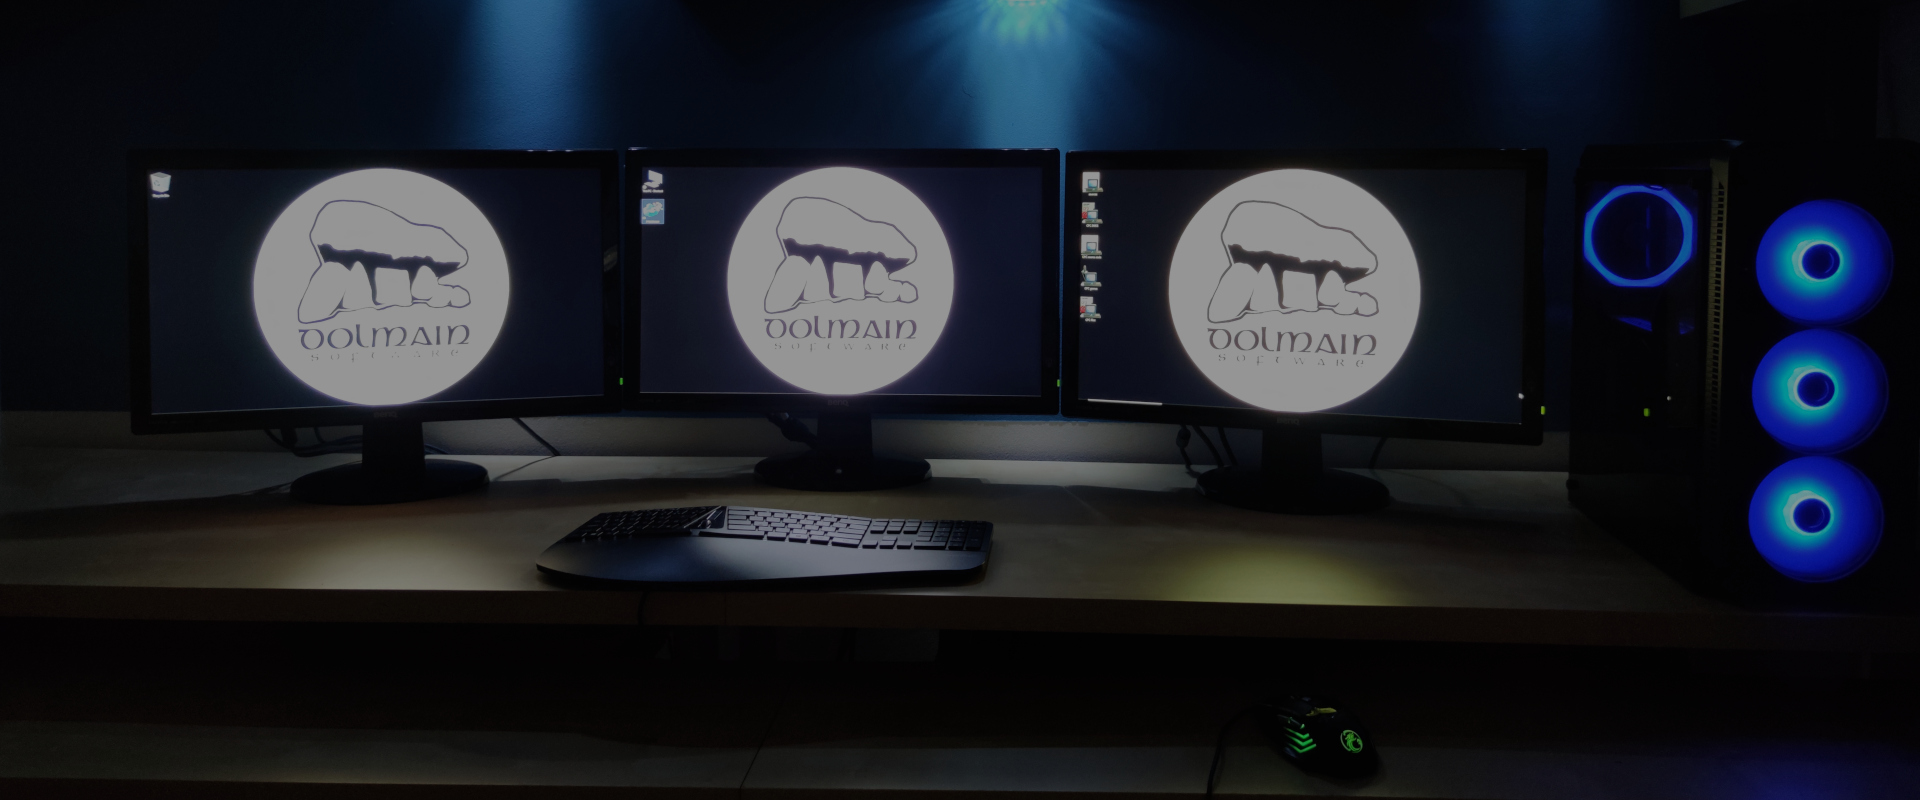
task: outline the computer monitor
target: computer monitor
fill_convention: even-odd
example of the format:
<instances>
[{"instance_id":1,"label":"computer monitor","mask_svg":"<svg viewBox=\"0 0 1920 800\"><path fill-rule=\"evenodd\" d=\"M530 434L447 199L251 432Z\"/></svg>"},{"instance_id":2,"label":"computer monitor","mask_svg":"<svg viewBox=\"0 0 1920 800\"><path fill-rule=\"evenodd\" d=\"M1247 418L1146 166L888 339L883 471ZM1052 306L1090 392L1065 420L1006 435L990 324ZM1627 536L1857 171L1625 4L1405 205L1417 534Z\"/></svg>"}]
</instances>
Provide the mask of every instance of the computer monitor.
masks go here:
<instances>
[{"instance_id":1,"label":"computer monitor","mask_svg":"<svg viewBox=\"0 0 1920 800\"><path fill-rule=\"evenodd\" d=\"M618 409L618 154L614 152L359 152L135 151L129 158L132 424L135 434L363 424L362 462L309 474L292 484L293 496L316 503L402 502L484 486L487 471L475 464L423 457L422 421L583 413Z\"/></svg>"},{"instance_id":2,"label":"computer monitor","mask_svg":"<svg viewBox=\"0 0 1920 800\"><path fill-rule=\"evenodd\" d=\"M929 477L925 460L874 456L870 420L873 413L1053 414L1057 408L1059 153L1055 150L773 150L636 148L627 155L629 269L626 401L633 408L661 411L812 412L820 415L816 432L789 420L788 436L812 443L809 452L763 460L755 472L774 485L820 490L847 490L906 485Z\"/></svg>"},{"instance_id":3,"label":"computer monitor","mask_svg":"<svg viewBox=\"0 0 1920 800\"><path fill-rule=\"evenodd\" d=\"M1072 152L1065 171L1083 190L1066 199L1077 215L1069 221L1063 410L1068 416L1252 428L1264 433L1260 467L1222 465L1199 480L1202 493L1237 506L1297 513L1330 513L1379 507L1389 500L1385 487L1369 478L1322 467L1320 433L1538 444L1542 419L1542 232L1546 155L1542 150L1363 152Z\"/></svg>"}]
</instances>

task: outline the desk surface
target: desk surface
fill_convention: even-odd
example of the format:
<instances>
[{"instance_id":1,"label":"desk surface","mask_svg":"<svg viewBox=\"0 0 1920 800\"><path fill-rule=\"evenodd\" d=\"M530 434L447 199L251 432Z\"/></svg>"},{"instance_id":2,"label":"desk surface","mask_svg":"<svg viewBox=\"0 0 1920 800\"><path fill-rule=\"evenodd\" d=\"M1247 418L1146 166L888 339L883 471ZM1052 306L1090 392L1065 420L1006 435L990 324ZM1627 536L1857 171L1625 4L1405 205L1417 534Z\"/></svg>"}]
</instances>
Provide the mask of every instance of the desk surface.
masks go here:
<instances>
[{"instance_id":1,"label":"desk surface","mask_svg":"<svg viewBox=\"0 0 1920 800\"><path fill-rule=\"evenodd\" d=\"M935 461L935 480L909 489L843 494L804 493L763 486L751 479L749 458L468 457L498 476L485 493L387 507L308 506L266 489L352 456L301 460L278 454L9 448L0 461L0 616L159 619L609 624L705 625L979 629L1636 646L1901 651L1920 649L1920 621L1912 617L1753 613L1690 594L1567 506L1561 473L1381 471L1396 500L1386 511L1348 517L1294 517L1245 511L1204 500L1177 466L1054 462ZM996 549L985 579L966 586L850 592L632 592L571 590L548 582L532 566L541 549L599 511L700 504L736 504L879 516L986 518L996 522Z\"/></svg>"}]
</instances>

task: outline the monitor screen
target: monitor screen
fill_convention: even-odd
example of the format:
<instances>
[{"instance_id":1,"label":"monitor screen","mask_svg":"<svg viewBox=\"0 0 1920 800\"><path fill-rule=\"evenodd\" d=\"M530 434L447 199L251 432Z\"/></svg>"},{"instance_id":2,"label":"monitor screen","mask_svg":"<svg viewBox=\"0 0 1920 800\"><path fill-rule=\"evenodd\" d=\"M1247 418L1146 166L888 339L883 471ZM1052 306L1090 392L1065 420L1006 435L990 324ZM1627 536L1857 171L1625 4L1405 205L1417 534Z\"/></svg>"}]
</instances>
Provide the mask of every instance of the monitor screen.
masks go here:
<instances>
[{"instance_id":1,"label":"monitor screen","mask_svg":"<svg viewBox=\"0 0 1920 800\"><path fill-rule=\"evenodd\" d=\"M1417 435L1506 438L1538 422L1540 192L1545 161L1537 150L1475 153L1289 156L1283 154L1073 153L1068 174L1075 184L1067 285L1072 367L1068 413L1233 424L1310 415L1323 431Z\"/></svg>"},{"instance_id":2,"label":"monitor screen","mask_svg":"<svg viewBox=\"0 0 1920 800\"><path fill-rule=\"evenodd\" d=\"M1053 413L1057 315L1057 151L860 151L856 152L635 150L628 154L628 248L637 253L629 279L630 402L642 408L771 409L843 407L874 410L963 410Z\"/></svg>"},{"instance_id":3,"label":"monitor screen","mask_svg":"<svg viewBox=\"0 0 1920 800\"><path fill-rule=\"evenodd\" d=\"M407 155L136 153L136 354L135 404L156 427L179 421L201 427L333 424L373 418L438 419L579 411L606 407L612 400L609 280L616 248L616 153L444 153Z\"/></svg>"}]
</instances>

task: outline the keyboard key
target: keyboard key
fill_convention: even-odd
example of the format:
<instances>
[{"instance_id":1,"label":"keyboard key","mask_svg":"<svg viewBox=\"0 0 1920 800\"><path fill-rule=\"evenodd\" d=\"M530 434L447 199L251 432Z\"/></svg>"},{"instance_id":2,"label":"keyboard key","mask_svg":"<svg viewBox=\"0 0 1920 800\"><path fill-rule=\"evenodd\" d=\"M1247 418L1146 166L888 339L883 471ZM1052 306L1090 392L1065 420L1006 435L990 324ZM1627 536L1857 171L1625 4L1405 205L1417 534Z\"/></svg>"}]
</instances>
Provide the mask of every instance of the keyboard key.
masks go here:
<instances>
[{"instance_id":1,"label":"keyboard key","mask_svg":"<svg viewBox=\"0 0 1920 800\"><path fill-rule=\"evenodd\" d=\"M761 539L763 535L756 531L716 530L707 530L703 535L721 538L752 539Z\"/></svg>"}]
</instances>

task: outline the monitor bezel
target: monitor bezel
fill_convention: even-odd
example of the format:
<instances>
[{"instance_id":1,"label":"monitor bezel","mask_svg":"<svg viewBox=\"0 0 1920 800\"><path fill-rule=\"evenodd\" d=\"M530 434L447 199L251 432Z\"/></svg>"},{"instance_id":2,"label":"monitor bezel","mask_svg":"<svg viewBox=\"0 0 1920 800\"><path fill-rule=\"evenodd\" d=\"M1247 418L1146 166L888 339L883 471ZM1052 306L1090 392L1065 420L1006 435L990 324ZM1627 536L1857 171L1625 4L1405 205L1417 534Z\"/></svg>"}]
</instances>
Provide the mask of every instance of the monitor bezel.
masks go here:
<instances>
[{"instance_id":1,"label":"monitor bezel","mask_svg":"<svg viewBox=\"0 0 1920 800\"><path fill-rule=\"evenodd\" d=\"M373 422L417 422L617 412L621 338L619 311L619 152L612 150L227 150L129 150L127 180L129 203L129 349L131 422L134 434L151 434L294 427L358 425ZM156 414L152 411L151 386L148 239L148 174L155 169L363 169L380 167L407 169L593 169L599 171L601 200L603 341L602 392L597 396L501 399L400 405L206 411Z\"/></svg>"},{"instance_id":2,"label":"monitor bezel","mask_svg":"<svg viewBox=\"0 0 1920 800\"><path fill-rule=\"evenodd\" d=\"M1505 423L1313 412L1301 413L1191 405L1150 406L1092 402L1082 399L1079 384L1079 326L1075 310L1066 304L1078 296L1062 289L1062 414L1074 418L1251 428L1281 427L1337 434L1539 445L1542 439L1544 394L1544 229L1548 161L1545 149L1424 149L1408 150L1069 151L1064 173L1071 178L1085 171L1125 170L1391 169L1519 169L1526 173L1525 254L1523 282L1522 361L1518 422ZM1062 235L1062 281L1076 271L1072 243ZM1063 199L1062 230L1077 220L1078 200Z\"/></svg>"},{"instance_id":3,"label":"monitor bezel","mask_svg":"<svg viewBox=\"0 0 1920 800\"><path fill-rule=\"evenodd\" d=\"M882 168L1038 168L1041 174L1041 265L1039 323L1041 339L1036 395L826 395L801 392L787 393L642 393L639 332L642 315L640 238L647 227L637 224L637 204L621 221L632 256L626 266L627 356L625 362L625 406L633 410L675 412L833 412L1052 415L1058 412L1060 249L1060 151L1056 149L810 149L744 148L631 148L627 151L624 187L629 199L636 198L646 168L672 167L814 168L836 166Z\"/></svg>"}]
</instances>

